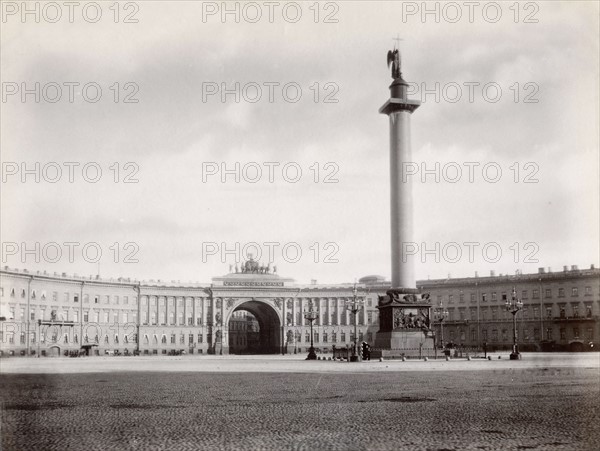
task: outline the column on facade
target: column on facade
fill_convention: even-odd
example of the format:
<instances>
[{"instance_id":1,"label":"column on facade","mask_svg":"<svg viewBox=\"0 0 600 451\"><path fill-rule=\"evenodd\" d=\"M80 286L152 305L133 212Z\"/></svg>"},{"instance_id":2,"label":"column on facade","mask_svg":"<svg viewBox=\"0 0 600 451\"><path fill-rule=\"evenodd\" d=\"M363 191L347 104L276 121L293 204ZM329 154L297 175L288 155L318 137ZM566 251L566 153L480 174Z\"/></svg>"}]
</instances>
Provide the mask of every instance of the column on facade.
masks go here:
<instances>
[{"instance_id":1,"label":"column on facade","mask_svg":"<svg viewBox=\"0 0 600 451\"><path fill-rule=\"evenodd\" d=\"M294 298L292 298L292 320L291 325L294 326L296 325L296 312L297 308L296 303L296 299Z\"/></svg>"},{"instance_id":2,"label":"column on facade","mask_svg":"<svg viewBox=\"0 0 600 451\"><path fill-rule=\"evenodd\" d=\"M197 299L193 297L192 298L192 324L195 325L196 325L197 317L196 315L197 311L196 307Z\"/></svg>"},{"instance_id":3,"label":"column on facade","mask_svg":"<svg viewBox=\"0 0 600 451\"><path fill-rule=\"evenodd\" d=\"M168 327L169 323L169 304L170 298L169 296L165 296L165 307L164 311L165 317L165 323Z\"/></svg>"},{"instance_id":4,"label":"column on facade","mask_svg":"<svg viewBox=\"0 0 600 451\"><path fill-rule=\"evenodd\" d=\"M363 297L362 300L363 300L362 309L362 319L363 317L362 325L366 325L368 324L367 317L367 301L366 297Z\"/></svg>"}]
</instances>

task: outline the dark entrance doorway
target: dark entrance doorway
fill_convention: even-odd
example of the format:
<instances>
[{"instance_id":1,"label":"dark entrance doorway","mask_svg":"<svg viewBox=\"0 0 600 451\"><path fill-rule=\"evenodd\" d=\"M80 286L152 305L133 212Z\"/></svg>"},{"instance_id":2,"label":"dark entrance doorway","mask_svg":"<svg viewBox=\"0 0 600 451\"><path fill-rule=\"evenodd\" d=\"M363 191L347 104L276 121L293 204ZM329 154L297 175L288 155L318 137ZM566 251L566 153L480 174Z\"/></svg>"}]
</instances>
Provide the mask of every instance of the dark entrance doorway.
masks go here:
<instances>
[{"instance_id":1,"label":"dark entrance doorway","mask_svg":"<svg viewBox=\"0 0 600 451\"><path fill-rule=\"evenodd\" d=\"M229 348L229 354L277 354L280 352L281 340L280 336L281 332L281 325L277 314L273 308L265 303L257 301L249 301L244 303L234 310L228 324Z\"/></svg>"}]
</instances>

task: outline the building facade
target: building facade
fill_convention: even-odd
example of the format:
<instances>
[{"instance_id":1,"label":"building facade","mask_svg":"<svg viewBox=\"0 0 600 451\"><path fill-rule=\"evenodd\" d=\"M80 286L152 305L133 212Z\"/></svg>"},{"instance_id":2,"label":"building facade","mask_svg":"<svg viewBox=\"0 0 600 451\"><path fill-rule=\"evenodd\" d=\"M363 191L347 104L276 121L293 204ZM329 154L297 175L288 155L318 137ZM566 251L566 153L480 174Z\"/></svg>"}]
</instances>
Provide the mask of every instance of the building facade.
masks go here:
<instances>
[{"instance_id":1,"label":"building facade","mask_svg":"<svg viewBox=\"0 0 600 451\"><path fill-rule=\"evenodd\" d=\"M378 275L361 278L354 291L354 284L297 284L291 279L268 273L233 273L214 278L210 283L167 283L159 281L136 281L128 279L105 279L33 272L5 267L0 273L0 349L3 355L61 355L87 348L92 355L110 353L159 355L183 351L188 354L269 353L277 354L306 353L310 344L310 325L303 312L312 309L320 313L313 326L313 341L317 352L329 353L333 347L351 347L354 341L354 316L348 308L355 296L359 307L356 317L356 341L373 343L378 329L378 296L384 296L391 284ZM557 273L540 269L539 273L419 281L418 286L432 301L431 325L435 332L437 345L452 343L458 346L508 350L512 343L512 315L506 311L504 296L510 296L514 286L524 308L517 313L517 333L520 350L587 350L600 337L600 270L593 267L583 270L573 266ZM439 315L439 311L448 311L447 316Z\"/></svg>"},{"instance_id":2,"label":"building facade","mask_svg":"<svg viewBox=\"0 0 600 451\"><path fill-rule=\"evenodd\" d=\"M600 271L592 265L589 269L580 270L577 266L563 267L563 271L553 272L549 269L540 268L537 274L496 275L492 272L489 277L480 277L424 281L419 282L419 286L431 295L433 311L432 316L439 344L443 341L459 346L482 347L485 342L487 349L509 350L513 341L513 315L505 308L506 299L511 299L513 287L518 298L524 305L516 314L517 343L522 351L580 351L598 347L600 332ZM447 315L439 314L447 311Z\"/></svg>"}]
</instances>

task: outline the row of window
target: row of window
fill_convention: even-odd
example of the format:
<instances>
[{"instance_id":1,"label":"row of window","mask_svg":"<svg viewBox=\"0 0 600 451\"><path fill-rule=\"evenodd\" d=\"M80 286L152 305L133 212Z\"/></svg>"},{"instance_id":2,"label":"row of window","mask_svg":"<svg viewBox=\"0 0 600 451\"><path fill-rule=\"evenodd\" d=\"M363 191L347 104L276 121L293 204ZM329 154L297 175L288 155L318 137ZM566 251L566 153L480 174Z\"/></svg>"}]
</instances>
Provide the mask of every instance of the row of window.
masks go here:
<instances>
[{"instance_id":1,"label":"row of window","mask_svg":"<svg viewBox=\"0 0 600 451\"><path fill-rule=\"evenodd\" d=\"M488 335L488 329L481 329L481 341L484 342L491 340L491 342L508 342L512 341L512 330L506 329L499 330L495 329L491 329L491 335ZM576 339L581 339L581 331L579 327L575 327L571 328L571 334L568 338L567 327L559 328L559 340ZM521 341L540 341L540 328L533 328L533 334L530 328L525 328L521 331L523 336ZM449 334L450 341L456 341L457 337L461 341L466 341L466 331L462 330L456 331L452 329ZM594 330L591 326L585 329L584 339L589 340L594 340ZM545 331L546 334L545 339L551 341L555 340L553 328L547 328ZM478 342L477 333L476 329L470 329L470 338L471 342ZM499 337L499 331L501 334Z\"/></svg>"},{"instance_id":2,"label":"row of window","mask_svg":"<svg viewBox=\"0 0 600 451\"><path fill-rule=\"evenodd\" d=\"M111 304L111 295L94 295L92 298L94 304ZM34 289L31 293L31 300L36 300L47 301L47 293L45 290L38 292ZM67 303L71 301L75 303L79 302L80 294L72 294L68 292L63 292L63 301ZM115 295L112 296L114 305L118 305L121 303L128 306L130 297L128 296L121 296ZM52 291L52 301L58 302L59 293L56 291ZM90 294L83 294L83 303L90 303ZM25 289L21 289L20 296L23 299L27 297L27 292ZM16 297L16 291L13 287L10 292L10 297ZM0 286L0 296L4 298L4 288ZM135 305L136 300L136 296L132 296L132 301Z\"/></svg>"},{"instance_id":3,"label":"row of window","mask_svg":"<svg viewBox=\"0 0 600 451\"><path fill-rule=\"evenodd\" d=\"M110 312L94 312L90 315L90 311L83 311L83 322L89 322L91 317L92 322L97 322L111 323L109 322L118 323L122 321L124 323L133 322L137 322L137 311L113 311L111 316ZM49 316L46 315L46 308L40 308L37 316L35 311L30 311L30 321L36 321L36 319L58 321L68 321L79 322L79 310L73 310L70 311L66 310L59 311L55 310L51 310ZM19 317L15 316L15 307L9 307L10 315L9 317L22 322L26 321L26 308L22 306L19 310Z\"/></svg>"},{"instance_id":4,"label":"row of window","mask_svg":"<svg viewBox=\"0 0 600 451\"><path fill-rule=\"evenodd\" d=\"M511 294L503 291L500 298L498 298L498 292L484 293L481 294L481 302L504 300L505 301ZM579 297L579 287L571 287L571 297ZM540 289L532 289L532 299L540 299ZM552 298L552 294L553 292L551 288L546 288L544 291L544 298ZM529 299L529 290L521 290L521 300L525 300ZM589 296L593 295L591 286L585 286L585 296ZM565 297L565 288L558 288L558 297L561 298ZM458 296L458 301L461 303L465 302L465 293L460 292ZM449 294L447 299L449 304L455 302L455 298L454 294ZM469 294L470 298L470 302L476 302L476 293L472 292ZM437 295L438 304L443 301L442 295Z\"/></svg>"},{"instance_id":5,"label":"row of window","mask_svg":"<svg viewBox=\"0 0 600 451\"><path fill-rule=\"evenodd\" d=\"M581 310L579 305L571 305L569 316L566 306L558 306L558 316L561 318L578 318L583 317L590 318L593 316L592 305L587 303L583 312ZM494 320L502 319L507 320L512 318L512 314L502 307L480 308L479 320L485 321L489 319ZM458 309L458 313L455 308L448 308L448 320L452 321L457 320L465 320L478 321L477 308L469 308L467 317L467 309ZM532 314L531 319L540 319L540 306L524 306L518 314L518 318L526 319L530 319L530 314ZM556 309L552 306L545 306L545 318L555 318Z\"/></svg>"}]
</instances>

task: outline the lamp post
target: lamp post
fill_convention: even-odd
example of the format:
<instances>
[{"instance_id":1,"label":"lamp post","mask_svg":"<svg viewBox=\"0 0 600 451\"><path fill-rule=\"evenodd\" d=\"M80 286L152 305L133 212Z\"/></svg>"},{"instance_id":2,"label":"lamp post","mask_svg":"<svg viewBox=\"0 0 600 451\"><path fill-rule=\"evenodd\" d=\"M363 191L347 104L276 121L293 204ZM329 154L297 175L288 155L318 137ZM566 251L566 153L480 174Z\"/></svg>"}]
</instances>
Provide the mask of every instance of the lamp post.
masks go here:
<instances>
[{"instance_id":1,"label":"lamp post","mask_svg":"<svg viewBox=\"0 0 600 451\"><path fill-rule=\"evenodd\" d=\"M346 308L353 313L354 317L354 335L352 355L350 359L351 362L358 362L357 347L357 313L360 309L364 303L364 301L357 301L357 289L355 283L353 290L353 300L350 302L347 301Z\"/></svg>"},{"instance_id":2,"label":"lamp post","mask_svg":"<svg viewBox=\"0 0 600 451\"><path fill-rule=\"evenodd\" d=\"M313 343L313 322L319 317L318 312L313 311L311 304L310 310L304 312L304 318L310 322L310 346L308 355L306 360L316 360L317 358L314 348Z\"/></svg>"},{"instance_id":3,"label":"lamp post","mask_svg":"<svg viewBox=\"0 0 600 451\"><path fill-rule=\"evenodd\" d=\"M518 350L517 338L516 319L516 314L522 309L523 305L522 301L517 298L515 286L513 288L510 301L507 297L505 305L506 310L510 312L513 316L513 347L512 352L510 355L510 360L518 360L522 358Z\"/></svg>"},{"instance_id":4,"label":"lamp post","mask_svg":"<svg viewBox=\"0 0 600 451\"><path fill-rule=\"evenodd\" d=\"M444 346L443 326L443 322L449 315L449 311L445 309L444 310L443 305L441 300L438 308L437 306L434 310L435 319L439 322L440 326L440 346L443 350Z\"/></svg>"}]
</instances>

